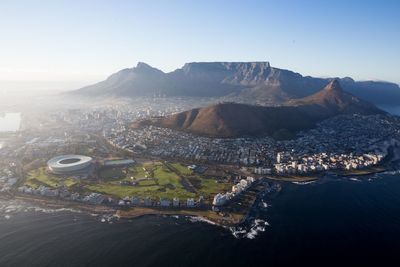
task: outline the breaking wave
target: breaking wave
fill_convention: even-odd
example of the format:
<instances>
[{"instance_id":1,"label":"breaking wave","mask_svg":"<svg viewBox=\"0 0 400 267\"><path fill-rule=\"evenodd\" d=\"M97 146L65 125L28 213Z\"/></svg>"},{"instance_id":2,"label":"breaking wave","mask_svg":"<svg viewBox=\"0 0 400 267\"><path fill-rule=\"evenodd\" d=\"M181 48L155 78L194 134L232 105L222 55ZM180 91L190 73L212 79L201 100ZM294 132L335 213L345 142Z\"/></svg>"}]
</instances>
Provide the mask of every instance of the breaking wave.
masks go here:
<instances>
[{"instance_id":1,"label":"breaking wave","mask_svg":"<svg viewBox=\"0 0 400 267\"><path fill-rule=\"evenodd\" d=\"M239 239L244 238L251 239L255 239L259 233L264 232L265 232L266 228L269 224L266 220L260 219L255 219L248 224L250 225L243 226L231 227L229 228L231 232L234 237Z\"/></svg>"},{"instance_id":2,"label":"breaking wave","mask_svg":"<svg viewBox=\"0 0 400 267\"><path fill-rule=\"evenodd\" d=\"M189 221L194 223L195 222L200 222L207 223L212 225L216 225L218 224L214 222L205 218L196 216L188 216Z\"/></svg>"},{"instance_id":3,"label":"breaking wave","mask_svg":"<svg viewBox=\"0 0 400 267\"><path fill-rule=\"evenodd\" d=\"M315 181L308 181L298 182L294 181L296 182L292 182L293 184L300 185L307 185L315 183Z\"/></svg>"}]
</instances>

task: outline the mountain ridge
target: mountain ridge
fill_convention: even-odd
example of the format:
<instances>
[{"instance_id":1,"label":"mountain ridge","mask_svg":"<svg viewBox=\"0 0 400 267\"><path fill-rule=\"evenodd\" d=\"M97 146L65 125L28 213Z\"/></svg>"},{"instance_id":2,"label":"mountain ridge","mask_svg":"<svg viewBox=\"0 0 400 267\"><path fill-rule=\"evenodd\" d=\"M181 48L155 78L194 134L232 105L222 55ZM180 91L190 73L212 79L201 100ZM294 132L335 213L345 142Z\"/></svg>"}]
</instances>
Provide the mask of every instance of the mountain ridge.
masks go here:
<instances>
[{"instance_id":1,"label":"mountain ridge","mask_svg":"<svg viewBox=\"0 0 400 267\"><path fill-rule=\"evenodd\" d=\"M268 135L278 138L292 136L298 131L313 127L319 121L341 114L359 114L363 115L380 114L385 113L373 105L343 91L338 80L333 80L321 90L313 95L297 100L285 103L285 105L274 107L259 106L236 103L220 103L201 108L197 108L164 117L141 121L133 125L133 127L139 127L145 125L153 125L166 128L188 132L199 135L212 137L225 138L248 136Z\"/></svg>"},{"instance_id":2,"label":"mountain ridge","mask_svg":"<svg viewBox=\"0 0 400 267\"><path fill-rule=\"evenodd\" d=\"M334 78L317 78L309 76L303 76L299 73L288 70L272 67L268 61L255 61L253 62L195 62L187 63L181 68L166 73L143 62L139 62L136 67L125 69L113 74L103 81L77 90L72 93L76 95L132 97L143 96L191 96L222 97L229 101L242 102L253 104L271 104L282 103L291 99L302 98L316 92L323 86ZM377 81L355 81L349 77L339 79L343 86L344 90L349 92L356 96L377 104L383 104L394 103L396 98L400 98L400 89L398 85L393 83Z\"/></svg>"}]
</instances>

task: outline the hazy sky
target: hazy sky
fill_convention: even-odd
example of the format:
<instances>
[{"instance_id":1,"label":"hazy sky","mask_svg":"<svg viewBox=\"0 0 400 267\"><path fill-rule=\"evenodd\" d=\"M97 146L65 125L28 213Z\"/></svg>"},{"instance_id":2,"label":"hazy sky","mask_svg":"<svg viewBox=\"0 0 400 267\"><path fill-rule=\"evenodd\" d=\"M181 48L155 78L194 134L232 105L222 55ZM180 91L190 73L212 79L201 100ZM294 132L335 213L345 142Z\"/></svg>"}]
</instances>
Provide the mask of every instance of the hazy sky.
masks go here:
<instances>
[{"instance_id":1,"label":"hazy sky","mask_svg":"<svg viewBox=\"0 0 400 267\"><path fill-rule=\"evenodd\" d=\"M0 80L22 80L79 81L90 82L102 79L123 68L131 67L142 61L166 71L170 71L180 67L186 62L199 61L270 61L273 66L290 69L306 75L321 76L350 76L357 79L371 79L386 80L400 83L400 1L324 1L266 1L203 1L169 1L117 1L113 0L103 1L75 0L37 1L0 0Z\"/></svg>"}]
</instances>

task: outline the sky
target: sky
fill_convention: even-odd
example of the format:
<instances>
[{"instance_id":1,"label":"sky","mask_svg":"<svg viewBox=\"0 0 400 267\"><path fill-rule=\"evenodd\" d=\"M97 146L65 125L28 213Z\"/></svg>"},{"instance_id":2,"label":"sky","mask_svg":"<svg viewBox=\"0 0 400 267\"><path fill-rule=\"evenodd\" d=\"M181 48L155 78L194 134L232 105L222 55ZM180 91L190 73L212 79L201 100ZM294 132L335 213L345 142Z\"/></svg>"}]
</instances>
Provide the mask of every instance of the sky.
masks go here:
<instances>
[{"instance_id":1,"label":"sky","mask_svg":"<svg viewBox=\"0 0 400 267\"><path fill-rule=\"evenodd\" d=\"M287 0L239 1L232 0L190 1L166 0L162 1L92 0L23 1L17 0L1 0L0 5L0 82L18 81L26 83L30 81L67 82L76 85L100 81L120 69L133 67L140 61L145 62L166 72L179 68L186 62L205 61L269 61L273 67L289 69L305 75L324 77L340 77L349 76L359 80L383 80L400 83L400 1L339 0L333 1Z\"/></svg>"}]
</instances>

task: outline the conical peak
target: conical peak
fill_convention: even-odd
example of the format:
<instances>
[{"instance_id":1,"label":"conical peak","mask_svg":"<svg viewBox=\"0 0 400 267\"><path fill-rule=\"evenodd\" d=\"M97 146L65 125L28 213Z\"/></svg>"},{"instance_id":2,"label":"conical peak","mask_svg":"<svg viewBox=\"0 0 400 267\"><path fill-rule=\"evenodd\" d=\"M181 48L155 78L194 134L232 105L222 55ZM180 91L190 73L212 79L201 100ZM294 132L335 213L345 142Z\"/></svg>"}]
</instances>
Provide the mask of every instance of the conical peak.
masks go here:
<instances>
[{"instance_id":1,"label":"conical peak","mask_svg":"<svg viewBox=\"0 0 400 267\"><path fill-rule=\"evenodd\" d=\"M139 69L153 69L153 67L152 67L146 63L142 62L138 62L136 68Z\"/></svg>"},{"instance_id":2,"label":"conical peak","mask_svg":"<svg viewBox=\"0 0 400 267\"><path fill-rule=\"evenodd\" d=\"M343 91L339 81L338 79L333 79L333 80L329 82L327 86L326 85L325 90L336 91Z\"/></svg>"}]
</instances>

